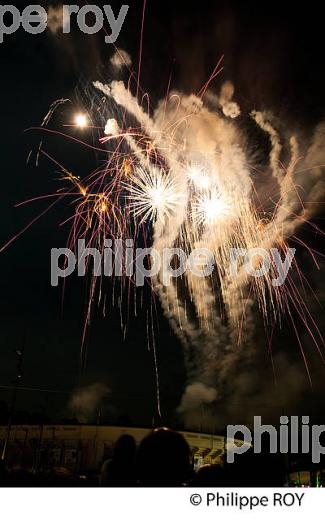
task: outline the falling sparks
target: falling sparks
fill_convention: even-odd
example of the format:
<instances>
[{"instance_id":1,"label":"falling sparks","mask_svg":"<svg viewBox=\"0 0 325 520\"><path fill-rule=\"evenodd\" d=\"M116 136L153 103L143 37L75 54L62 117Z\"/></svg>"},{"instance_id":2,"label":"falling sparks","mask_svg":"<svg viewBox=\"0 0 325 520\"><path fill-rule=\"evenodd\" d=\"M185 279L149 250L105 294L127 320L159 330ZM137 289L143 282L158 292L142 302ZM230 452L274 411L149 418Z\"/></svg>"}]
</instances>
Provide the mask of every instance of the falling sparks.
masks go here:
<instances>
[{"instance_id":1,"label":"falling sparks","mask_svg":"<svg viewBox=\"0 0 325 520\"><path fill-rule=\"evenodd\" d=\"M93 151L100 157L99 167L93 172L82 175L71 173L41 150L61 170L64 187L54 194L59 200L68 196L72 214L64 223L72 223L68 245L75 251L78 238L86 238L88 247L102 247L106 238L129 238L130 232L135 242L140 234L160 253L166 248L178 247L189 253L200 247L212 252L215 263L215 273L207 278L194 276L187 270L182 276L182 288L177 280L165 287L161 269L150 281L154 293L159 295L162 308L174 331L183 343L189 364L190 388L206 384L213 401L219 393L214 387L224 388L241 356L251 359L256 307L260 310L265 326L274 328L286 313L297 335L293 314L301 319L318 350L323 339L302 295L305 291L305 278L294 261L295 275L291 273L282 287L273 287L274 265L264 277L249 277L242 262L238 261L238 273L234 278L229 271L229 251L233 248L244 250L252 248L278 248L285 256L291 240L301 245L295 234L298 228L312 218L324 193L319 164L325 160L317 155L324 148L322 127L317 131L302 163L298 165L300 153L297 139L291 135L287 168L282 163L280 137L265 113L253 111L249 116L270 139L269 166L260 177L264 179L269 174L273 185L272 192L264 194L270 184L259 182L259 172L254 164L248 166L249 151L243 144L242 128L235 124L241 108L232 101L233 87L221 90L222 113L205 105L204 98L209 84L219 71L219 62L210 79L201 89L198 96L169 92L166 100L151 113L149 97L146 93L140 102L121 81L114 81L107 85L95 82L96 94L101 93L100 103L96 106L96 95L86 113L77 113L74 120L77 129L96 128L95 144L66 136ZM102 299L101 278L93 276L91 280L84 335L91 319L91 312L98 293ZM43 131L51 132L47 127L56 106L61 106L61 100L50 112ZM262 258L256 257L253 261L254 268L259 268ZM196 364L193 371L190 347L192 345ZM294 276L302 280L302 291L297 287ZM122 296L117 300L122 314ZM298 342L305 362L304 352L297 334ZM96 121L96 126L89 127L89 120ZM315 251L307 248L314 260ZM262 194L268 208L263 207ZM222 300L222 312L218 304Z\"/></svg>"}]
</instances>

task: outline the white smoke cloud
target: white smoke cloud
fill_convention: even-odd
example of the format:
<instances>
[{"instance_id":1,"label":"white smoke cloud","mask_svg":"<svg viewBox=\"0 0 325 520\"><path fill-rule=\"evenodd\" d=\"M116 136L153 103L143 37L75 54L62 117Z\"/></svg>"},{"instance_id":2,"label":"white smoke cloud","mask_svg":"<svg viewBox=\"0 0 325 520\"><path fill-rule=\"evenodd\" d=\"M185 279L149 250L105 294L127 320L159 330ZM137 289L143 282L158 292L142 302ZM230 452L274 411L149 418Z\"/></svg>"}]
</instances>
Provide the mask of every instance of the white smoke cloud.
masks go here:
<instances>
[{"instance_id":1,"label":"white smoke cloud","mask_svg":"<svg viewBox=\"0 0 325 520\"><path fill-rule=\"evenodd\" d=\"M199 407L203 404L209 404L213 402L217 399L217 389L205 386L202 382L195 382L187 386L182 397L181 403L179 409L180 411L184 411Z\"/></svg>"},{"instance_id":2,"label":"white smoke cloud","mask_svg":"<svg viewBox=\"0 0 325 520\"><path fill-rule=\"evenodd\" d=\"M47 24L48 28L54 35L65 28L65 24L68 23L69 17L68 12L66 17L64 15L67 10L67 7L62 5L54 6L49 5L48 9L47 20Z\"/></svg>"},{"instance_id":3,"label":"white smoke cloud","mask_svg":"<svg viewBox=\"0 0 325 520\"><path fill-rule=\"evenodd\" d=\"M118 124L116 120L117 119L112 118L107 120L104 131L104 134L109 136L118 134L120 132Z\"/></svg>"},{"instance_id":4,"label":"white smoke cloud","mask_svg":"<svg viewBox=\"0 0 325 520\"><path fill-rule=\"evenodd\" d=\"M69 408L74 412L77 418L81 422L85 422L89 421L97 416L98 410L102 401L110 392L109 388L105 384L101 383L95 383L88 386L82 387L76 390L71 397L69 404Z\"/></svg>"},{"instance_id":5,"label":"white smoke cloud","mask_svg":"<svg viewBox=\"0 0 325 520\"><path fill-rule=\"evenodd\" d=\"M125 50L116 48L116 51L110 59L111 64L117 69L120 69L124 67L129 67L132 65L132 61L131 57Z\"/></svg>"},{"instance_id":6,"label":"white smoke cloud","mask_svg":"<svg viewBox=\"0 0 325 520\"><path fill-rule=\"evenodd\" d=\"M219 97L219 103L222 108L223 113L226 117L235 118L240 115L240 108L238 104L232 100L234 92L234 87L231 82L227 81L222 85Z\"/></svg>"}]
</instances>

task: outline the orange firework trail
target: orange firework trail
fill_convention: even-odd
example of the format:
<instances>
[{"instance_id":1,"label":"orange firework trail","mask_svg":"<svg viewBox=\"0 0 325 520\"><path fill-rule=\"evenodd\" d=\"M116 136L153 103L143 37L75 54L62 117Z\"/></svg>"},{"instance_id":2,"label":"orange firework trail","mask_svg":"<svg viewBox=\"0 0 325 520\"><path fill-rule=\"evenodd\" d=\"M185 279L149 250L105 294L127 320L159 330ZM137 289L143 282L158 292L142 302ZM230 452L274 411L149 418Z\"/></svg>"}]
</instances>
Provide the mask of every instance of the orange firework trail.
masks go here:
<instances>
[{"instance_id":1,"label":"orange firework trail","mask_svg":"<svg viewBox=\"0 0 325 520\"><path fill-rule=\"evenodd\" d=\"M154 295L158 295L164 312L184 346L186 359L195 351L196 365L189 375L189 387L199 383L210 389L221 388L230 377L237 360L254 356L252 349L256 306L260 310L267 328L271 329L286 316L291 321L309 375L308 366L295 321L296 316L303 322L323 360L323 338L305 302L304 293L309 284L295 259L284 285L273 285L278 269L273 259L266 276L254 277L248 275L243 259L238 260L236 277L229 271L229 250L276 249L285 259L293 242L307 249L317 266L317 252L307 246L296 235L299 228L306 223L317 229L311 219L320 210L324 193L323 168L324 124L317 127L308 145L302 148L296 135L292 134L287 143L291 153L285 155L282 139L277 130L277 119L269 114L253 111L250 116L257 128L268 136L270 144L269 163L263 174L250 160L243 133L236 121L241 111L233 96L234 88L228 83L223 85L218 96L211 92L211 83L221 71L221 59L198 94L188 96L168 89L167 97L154 109L150 108L149 96L144 93L140 101L123 82L96 83L91 110L77 113L71 127L85 136L90 130L96 141L82 140L64 131L50 129L48 125L55 111L68 100L60 100L52 106L41 128L44 133L63 137L99 155L101 165L88 175L82 177L68 170L40 147L37 155L50 159L59 170L63 188L43 198L54 197L55 202L68 198L72 214L60 224L70 224L68 247L76 252L78 239L85 239L87 247L96 247L102 254L106 238L131 238L150 245L160 254L167 248L178 247L189 254L200 247L212 251L215 262L215 272L207 277L195 277L189 270L166 286L162 269L149 280ZM101 277L91 276L84 332L84 339L91 319L93 306L102 296L103 289ZM121 278L129 299L135 281L126 275ZM267 195L259 177L270 181ZM261 264L261 258L256 255L253 267L257 270ZM117 303L122 307L122 289ZM100 124L93 124L99 114ZM139 93L139 80L135 85ZM122 269L126 271L125 258ZM217 399L219 389L213 395Z\"/></svg>"}]
</instances>

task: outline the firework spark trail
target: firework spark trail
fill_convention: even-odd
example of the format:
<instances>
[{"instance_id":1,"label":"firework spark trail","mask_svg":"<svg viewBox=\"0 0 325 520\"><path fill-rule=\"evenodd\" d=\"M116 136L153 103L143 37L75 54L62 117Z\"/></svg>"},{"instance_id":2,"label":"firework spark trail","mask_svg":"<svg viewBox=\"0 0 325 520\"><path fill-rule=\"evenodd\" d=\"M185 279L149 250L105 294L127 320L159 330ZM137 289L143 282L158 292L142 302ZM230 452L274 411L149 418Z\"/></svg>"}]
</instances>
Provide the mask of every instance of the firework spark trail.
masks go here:
<instances>
[{"instance_id":1,"label":"firework spark trail","mask_svg":"<svg viewBox=\"0 0 325 520\"><path fill-rule=\"evenodd\" d=\"M310 188L303 195L297 184L296 166L299 160L299 146L296 136L290 136L291 156L288 167L284 168L280 160L283 147L278 133L268 120L268 114L254 111L251 116L259 127L269 135L271 145L270 164L272 174L278 185L279 197L272 220L263 226L251 203L252 181L240 134L234 125L206 108L200 98L171 92L168 102L161 103L151 118L143 110L121 83L112 83L110 87L96 84L106 95L111 97L137 119L144 133L153 140L154 146L164 158L169 168L168 176L176 182L175 189L183 193L183 203L175 204L166 186L165 194L171 206L160 215L154 213L154 205L137 203L149 188L156 167L132 138L128 137L128 143L142 166L148 170L145 175L134 172L137 178L131 178L131 193L138 208L137 215L144 219L150 217L154 222L154 235L153 246L160 254L165 247L172 248L179 241L188 252L198 247L206 247L214 253L220 281L222 295L228 318L228 326L216 313L215 292L210 279L194 277L188 270L185 276L191 300L194 305L197 319L190 320L182 290L175 282L167 286L162 283L162 272L153 281L153 287L159 294L164 312L186 348L189 367L189 385L184 394L185 402L192 387L201 384L207 389L217 386L221 389L240 358L248 360L254 355L253 338L254 327L253 306L255 296L266 322L271 309L275 320L287 306L289 300L300 313L302 307L297 294L277 291L272 286L272 271L262 279L251 280L242 265L235 280L226 270L230 247L245 248L280 246L286 252L285 240L289 239L297 228L311 217L314 208L306 209L302 204L308 204L316 194L316 200L321 200L324 192L319 168L310 174L303 184ZM240 112L239 107L231 99L234 90L228 84L219 98L224 115L234 119ZM318 129L318 134L304 161L307 169L314 166L315 150L319 151L318 139L323 140L322 129ZM192 164L204 165L201 172ZM189 354L189 348L194 348L194 354ZM189 206L191 218L187 218ZM210 403L212 393L208 392ZM294 217L294 209L299 215Z\"/></svg>"},{"instance_id":2,"label":"firework spark trail","mask_svg":"<svg viewBox=\"0 0 325 520\"><path fill-rule=\"evenodd\" d=\"M293 314L300 317L319 351L320 332L291 276L283 287L273 287L272 280L277 274L274 263L266 276L253 279L247 272L243 259L239 259L236 276L229 270L230 249L277 248L287 255L289 238L298 241L295 232L319 210L325 191L325 184L323 179L325 123L318 125L305 157L300 156L301 143L294 134L285 143L276 128L278 120L269 113L254 111L249 115L270 140L269 169L276 188L275 201L270 196L267 203L273 205L273 214L263 212L263 204L256 205L255 197L260 201L259 192L254 180L258 172L249 166L245 136L235 121L242 111L233 99L234 89L229 81L223 85L218 96L208 91L209 84L220 71L221 59L210 78L197 95L186 95L168 90L168 98L160 102L154 111L150 108L148 95L144 93L140 102L121 81L114 81L107 85L98 81L94 83L95 89L106 97L105 126L89 126L86 114L78 114L76 121L77 127L99 129L99 146L47 128L55 110L70 100L60 100L52 105L42 124L44 133L66 136L70 140L105 155L105 165L82 179L54 161L60 169L62 181L68 183L70 189L56 192L57 201L67 195L74 196L72 216L63 223L72 222L68 243L75 252L78 238L86 238L86 247L96 247L103 253L105 237L124 238L129 230L135 237L147 221L152 229L152 246L162 259L164 250L179 247L188 254L201 247L213 252L216 273L203 277L195 276L188 268L180 280L172 279L166 284L165 265L150 281L153 292L158 293L163 311L184 347L188 378L180 408L185 414L187 409L222 398L239 363L249 364L255 354L254 335L254 307L257 303L266 325L274 326L286 312L296 331ZM91 279L84 331L85 339L97 295L102 298L100 279L95 276ZM158 407L160 415L159 389L156 352L154 347ZM286 143L290 146L290 155L287 166L282 162ZM303 275L294 261L298 276L303 281ZM121 307L123 279L118 300ZM314 251L307 248L317 265ZM260 261L255 259L254 268L259 269ZM217 299L223 303L218 312ZM209 109L204 100L209 101Z\"/></svg>"},{"instance_id":3,"label":"firework spark trail","mask_svg":"<svg viewBox=\"0 0 325 520\"><path fill-rule=\"evenodd\" d=\"M216 116L211 114L193 97L180 102L182 108L189 107L195 111L195 117L188 122L185 131L187 135L179 137L179 141L186 140L187 147L184 152L185 156L197 155L197 150L203 150L202 157L209 157L210 163L210 178L206 173L206 177L218 185L219 191L229 193L235 190L250 190L250 182L242 179L238 174L248 175L245 165L244 157L238 145L231 146L234 135L231 127L227 125ZM231 333L216 314L215 305L215 296L211 286L206 279L194 277L189 270L186 275L199 322L201 327L187 322L183 328L185 332L190 334L190 343L196 347L196 356L195 371L190 374L190 385L196 385L196 379L208 386L216 386L216 375L218 371L218 381L225 379L227 370L227 362L224 360L236 357L231 346ZM202 209L202 200L206 202L203 206L203 213L199 217L199 221L206 220L206 228L199 242L196 223L194 218L192 229L185 236L194 235L195 240L189 239L188 249L204 246L214 252L217 266L224 266L227 252L227 231L223 232L220 228L227 225L227 220L221 218L223 211L218 202L213 196L213 189L209 196L205 190L199 194L201 201L194 209L194 215L198 207ZM221 178L224 171L232 177L233 185L228 191L220 187L227 180ZM211 125L215 130L215 139L211 144ZM197 142L193 142L193 136L198 136L200 131L203 134ZM237 297L233 305L237 308L240 301ZM218 161L215 158L215 147L219 153ZM220 279L224 280L225 273L221 272ZM205 122L208 130L204 131Z\"/></svg>"},{"instance_id":4,"label":"firework spark trail","mask_svg":"<svg viewBox=\"0 0 325 520\"><path fill-rule=\"evenodd\" d=\"M189 376L191 385L195 384L198 379L208 387L216 386L216 371L220 383L226 379L228 369L234 364L228 360L238 357L238 352L234 353L231 344L231 337L236 335L228 331L215 312L215 297L213 289L207 280L193 276L189 270L186 274L188 285L196 311L200 326L190 321L187 316L185 321L185 310L174 288L161 289L160 293L164 300L168 302L167 312L169 317L172 309L173 320L187 337L189 343L195 349L194 358L189 369ZM248 192L251 184L240 178L239 173L244 172L249 177L245 164L244 156L238 145L232 146L234 132L215 116L209 113L198 100L192 96L188 99L180 98L176 117L182 121L186 120L185 133L181 125L175 125L175 113L171 113L170 127L176 126L177 131L173 133L173 140L179 143L185 142L182 155L186 157L202 149L200 160L208 154L210 155L210 175L212 179L205 173L207 179L214 183L217 176L217 185L222 185L222 172L232 173L233 191L237 183ZM223 211L219 203L219 211L215 211L217 201L213 189L208 198L206 192L200 194L201 200L194 210L203 207L198 219L194 219L192 229L187 235L191 234L197 235L197 220L203 221L207 218L205 233L201 239L200 243L191 241L188 245L189 251L195 247L204 246L215 252L217 265L223 266L225 262L225 257L220 258L220 249L226 255L227 249L225 243L228 233L220 233L220 217ZM221 138L219 157L217 162L211 146L204 150L211 140L205 131L199 142L191 143L191 139L201 130L202 121L197 124L197 116L211 124L224 127L220 133L217 128L215 141ZM171 235L169 228L165 236L171 241L167 245L171 247L177 237L175 233ZM233 303L233 307L237 308L240 301L237 296ZM180 229L180 225L171 220L176 229ZM221 188L221 192L231 193L230 189L226 190ZM221 273L220 279L224 279L225 273ZM163 121L167 121L165 112ZM160 119L156 113L156 121ZM183 320L179 319L182 314Z\"/></svg>"},{"instance_id":5,"label":"firework spark trail","mask_svg":"<svg viewBox=\"0 0 325 520\"><path fill-rule=\"evenodd\" d=\"M112 98L117 104L121 105L138 120L144 132L154 140L155 146L166 149L170 149L170 143L164 141L161 129L156 130L153 122L139 105L136 99L125 88L123 82L114 82L109 86L97 82L93 85L100 90L107 96ZM163 274L162 270L157 276L153 277L152 282L153 288L159 295L164 313L170 321L172 328L181 340L184 346L188 346L188 341L183 332L183 328L187 322L187 314L178 295L175 287L171 284L167 286L162 282L161 278ZM154 238L153 247L161 256L164 248L171 248L177 238L180 228L184 221L186 214L187 196L183 197L183 203L177 205L175 215L173 215L172 221L168 220L167 225L161 217L156 223L154 229ZM167 164L170 166L171 180L178 183L178 188L184 196L187 191L186 182L182 170L175 154L171 153L166 158ZM140 163L146 169L150 168L150 162L141 149L136 143L132 137L126 133L125 137ZM141 198L141 190L134 192L133 186L131 193ZM140 182L140 188L144 184ZM148 175L152 175L152 170ZM187 330L190 332L191 328Z\"/></svg>"}]
</instances>

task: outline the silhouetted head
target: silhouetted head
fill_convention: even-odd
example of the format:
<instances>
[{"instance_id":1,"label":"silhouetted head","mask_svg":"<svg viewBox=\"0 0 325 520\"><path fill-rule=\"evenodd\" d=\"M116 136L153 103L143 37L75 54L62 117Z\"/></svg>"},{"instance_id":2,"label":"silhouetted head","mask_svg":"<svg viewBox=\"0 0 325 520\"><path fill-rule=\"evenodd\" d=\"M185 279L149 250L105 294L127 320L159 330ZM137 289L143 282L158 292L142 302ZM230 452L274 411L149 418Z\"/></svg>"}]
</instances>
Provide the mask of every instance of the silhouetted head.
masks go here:
<instances>
[{"instance_id":1,"label":"silhouetted head","mask_svg":"<svg viewBox=\"0 0 325 520\"><path fill-rule=\"evenodd\" d=\"M135 458L136 448L136 444L134 439L131 435L123 434L119 438L116 442L114 448L113 460L116 462L127 461L131 463Z\"/></svg>"},{"instance_id":2,"label":"silhouetted head","mask_svg":"<svg viewBox=\"0 0 325 520\"><path fill-rule=\"evenodd\" d=\"M137 464L140 483L147 486L178 486L186 483L189 479L191 474L190 451L189 446L183 436L179 433L166 428L158 428L145 437L139 446Z\"/></svg>"}]
</instances>

